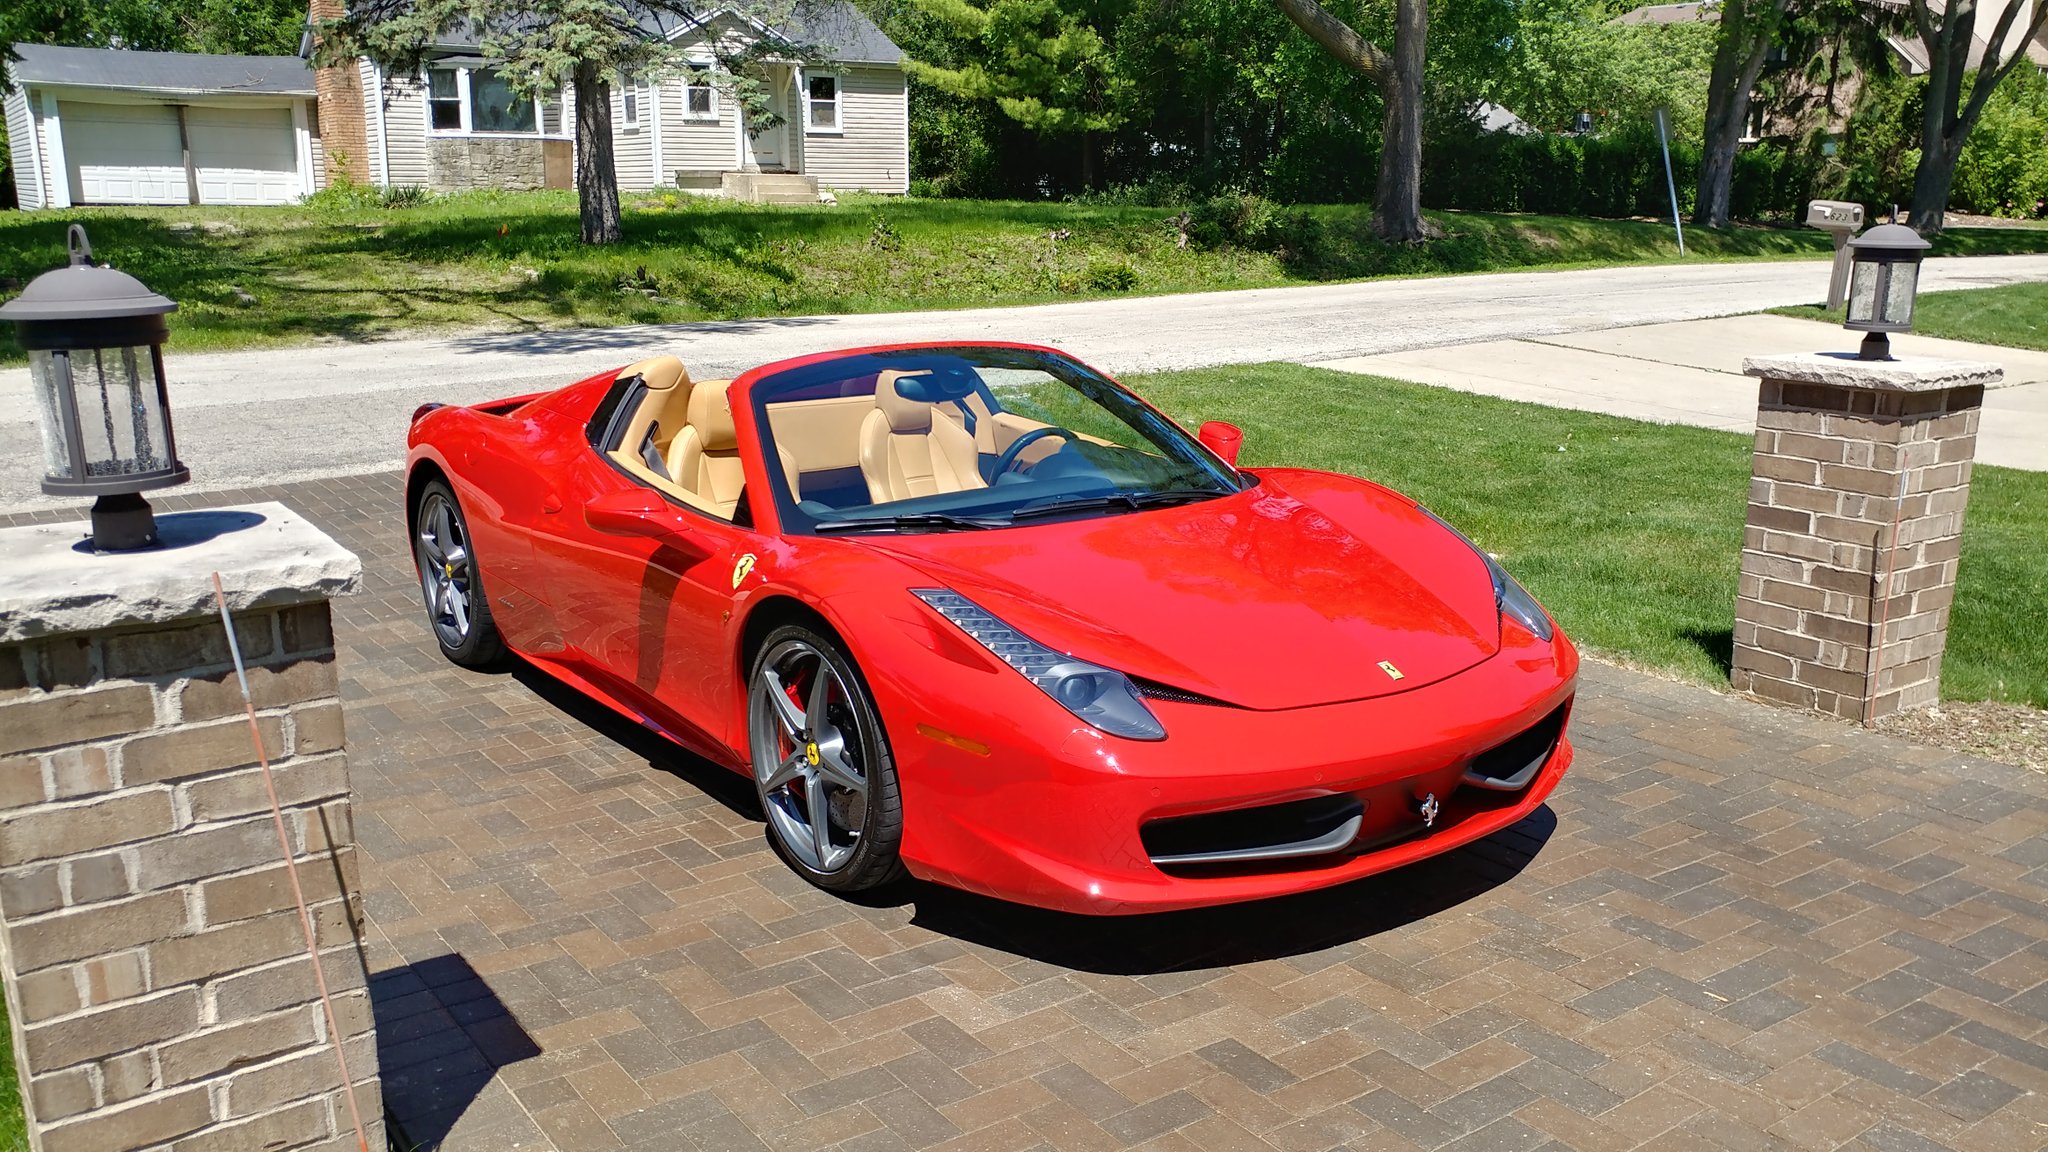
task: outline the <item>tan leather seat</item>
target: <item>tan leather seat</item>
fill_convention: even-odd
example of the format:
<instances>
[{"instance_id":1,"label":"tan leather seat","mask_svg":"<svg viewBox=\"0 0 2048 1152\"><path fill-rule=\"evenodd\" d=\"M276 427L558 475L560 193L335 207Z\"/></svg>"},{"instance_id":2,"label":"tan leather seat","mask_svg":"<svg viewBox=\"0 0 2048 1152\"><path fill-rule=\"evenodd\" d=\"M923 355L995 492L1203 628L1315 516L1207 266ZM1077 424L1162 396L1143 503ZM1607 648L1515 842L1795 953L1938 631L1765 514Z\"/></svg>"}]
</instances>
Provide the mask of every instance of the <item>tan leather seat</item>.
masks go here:
<instances>
[{"instance_id":1,"label":"tan leather seat","mask_svg":"<svg viewBox=\"0 0 2048 1152\"><path fill-rule=\"evenodd\" d=\"M668 479L650 468L644 450L651 446L657 459L672 455L676 438L686 422L692 383L682 362L672 355L650 358L628 366L617 374L618 381L639 376L647 390L637 410L633 413L612 453L613 458L629 470L656 479Z\"/></svg>"},{"instance_id":2,"label":"tan leather seat","mask_svg":"<svg viewBox=\"0 0 2048 1152\"><path fill-rule=\"evenodd\" d=\"M667 468L675 483L698 498L720 516L731 518L745 483L727 388L730 381L700 381L690 390L687 425L675 436L668 451Z\"/></svg>"},{"instance_id":3,"label":"tan leather seat","mask_svg":"<svg viewBox=\"0 0 2048 1152\"><path fill-rule=\"evenodd\" d=\"M876 410L866 417L861 427L859 465L874 504L987 486L980 474L975 438L953 419L934 419L935 404L902 396L898 388L899 381L919 374L888 370L878 374L875 394Z\"/></svg>"}]
</instances>

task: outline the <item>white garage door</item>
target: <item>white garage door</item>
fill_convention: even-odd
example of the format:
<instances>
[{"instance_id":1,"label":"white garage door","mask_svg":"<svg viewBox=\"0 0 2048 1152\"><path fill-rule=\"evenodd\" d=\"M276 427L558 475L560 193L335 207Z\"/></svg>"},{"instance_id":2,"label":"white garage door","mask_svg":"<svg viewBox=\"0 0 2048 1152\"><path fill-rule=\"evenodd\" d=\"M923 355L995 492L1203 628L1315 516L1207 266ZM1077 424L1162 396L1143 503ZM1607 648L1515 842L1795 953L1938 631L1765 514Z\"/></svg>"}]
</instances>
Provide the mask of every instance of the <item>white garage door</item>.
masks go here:
<instances>
[{"instance_id":1,"label":"white garage door","mask_svg":"<svg viewBox=\"0 0 2048 1152\"><path fill-rule=\"evenodd\" d=\"M187 109L187 123L201 204L288 204L300 194L295 137L290 110L281 108L243 109L193 106Z\"/></svg>"},{"instance_id":2,"label":"white garage door","mask_svg":"<svg viewBox=\"0 0 2048 1152\"><path fill-rule=\"evenodd\" d=\"M72 198L75 203L130 204L183 204L188 201L176 112L173 108L150 105L118 105L60 102L59 109Z\"/></svg>"},{"instance_id":3,"label":"white garage door","mask_svg":"<svg viewBox=\"0 0 2048 1152\"><path fill-rule=\"evenodd\" d=\"M59 106L73 199L77 203L120 204L186 204L188 195L177 109L168 106L77 103L66 101ZM300 194L295 133L289 109L190 106L185 113L200 203L249 205L288 204Z\"/></svg>"}]
</instances>

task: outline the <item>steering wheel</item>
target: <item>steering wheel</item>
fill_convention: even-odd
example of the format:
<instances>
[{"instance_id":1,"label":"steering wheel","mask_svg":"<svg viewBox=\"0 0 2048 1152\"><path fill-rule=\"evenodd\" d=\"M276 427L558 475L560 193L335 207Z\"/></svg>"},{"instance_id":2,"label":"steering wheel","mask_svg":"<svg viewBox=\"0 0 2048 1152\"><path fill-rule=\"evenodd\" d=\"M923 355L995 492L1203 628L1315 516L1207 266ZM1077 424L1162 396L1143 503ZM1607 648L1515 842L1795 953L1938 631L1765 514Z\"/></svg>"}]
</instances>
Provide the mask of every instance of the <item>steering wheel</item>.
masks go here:
<instances>
[{"instance_id":1,"label":"steering wheel","mask_svg":"<svg viewBox=\"0 0 2048 1152\"><path fill-rule=\"evenodd\" d=\"M1030 430L1017 438L999 455L992 468L992 476L999 477L1014 469L1023 449L1049 435L1072 441L1072 435L1063 429L1048 426Z\"/></svg>"}]
</instances>

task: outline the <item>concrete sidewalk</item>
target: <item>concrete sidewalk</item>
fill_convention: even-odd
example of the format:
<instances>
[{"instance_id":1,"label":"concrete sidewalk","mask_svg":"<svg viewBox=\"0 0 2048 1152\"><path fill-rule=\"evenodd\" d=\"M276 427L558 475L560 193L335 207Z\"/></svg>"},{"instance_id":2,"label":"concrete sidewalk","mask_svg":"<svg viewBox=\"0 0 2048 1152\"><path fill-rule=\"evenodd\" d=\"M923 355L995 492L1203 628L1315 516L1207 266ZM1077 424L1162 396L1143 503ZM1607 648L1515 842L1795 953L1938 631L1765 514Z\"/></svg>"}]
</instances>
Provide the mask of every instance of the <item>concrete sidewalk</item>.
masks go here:
<instances>
[{"instance_id":1,"label":"concrete sidewalk","mask_svg":"<svg viewBox=\"0 0 2048 1152\"><path fill-rule=\"evenodd\" d=\"M1415 350L1315 362L1315 366L1384 376L1506 398L1651 421L1744 431L1754 428L1757 382L1740 374L1745 356L1834 349L1854 350L1859 336L1832 325L1796 318L1760 314L1657 324ZM1893 337L1895 354L1993 361L2005 367L2006 385L1988 392L1976 459L1992 465L2048 471L2048 353L1906 335Z\"/></svg>"}]
</instances>

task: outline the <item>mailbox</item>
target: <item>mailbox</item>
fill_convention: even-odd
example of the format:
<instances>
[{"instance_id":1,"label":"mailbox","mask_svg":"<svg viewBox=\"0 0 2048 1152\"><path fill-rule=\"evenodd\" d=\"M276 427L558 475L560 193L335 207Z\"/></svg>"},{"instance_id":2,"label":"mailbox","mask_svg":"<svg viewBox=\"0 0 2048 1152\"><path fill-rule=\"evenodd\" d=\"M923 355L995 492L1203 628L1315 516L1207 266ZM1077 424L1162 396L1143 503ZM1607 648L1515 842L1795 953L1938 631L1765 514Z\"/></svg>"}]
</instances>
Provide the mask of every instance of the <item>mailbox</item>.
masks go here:
<instances>
[{"instance_id":1,"label":"mailbox","mask_svg":"<svg viewBox=\"0 0 2048 1152\"><path fill-rule=\"evenodd\" d=\"M1809 226L1831 231L1855 232L1862 227L1864 220L1864 207L1857 203L1817 200L1809 203L1806 222Z\"/></svg>"},{"instance_id":2,"label":"mailbox","mask_svg":"<svg viewBox=\"0 0 2048 1152\"><path fill-rule=\"evenodd\" d=\"M1851 263L1848 242L1852 234L1862 227L1864 220L1864 208L1860 203L1816 200L1809 203L1806 218L1806 225L1829 231L1834 243L1834 259L1826 304L1829 309L1844 307Z\"/></svg>"}]
</instances>

